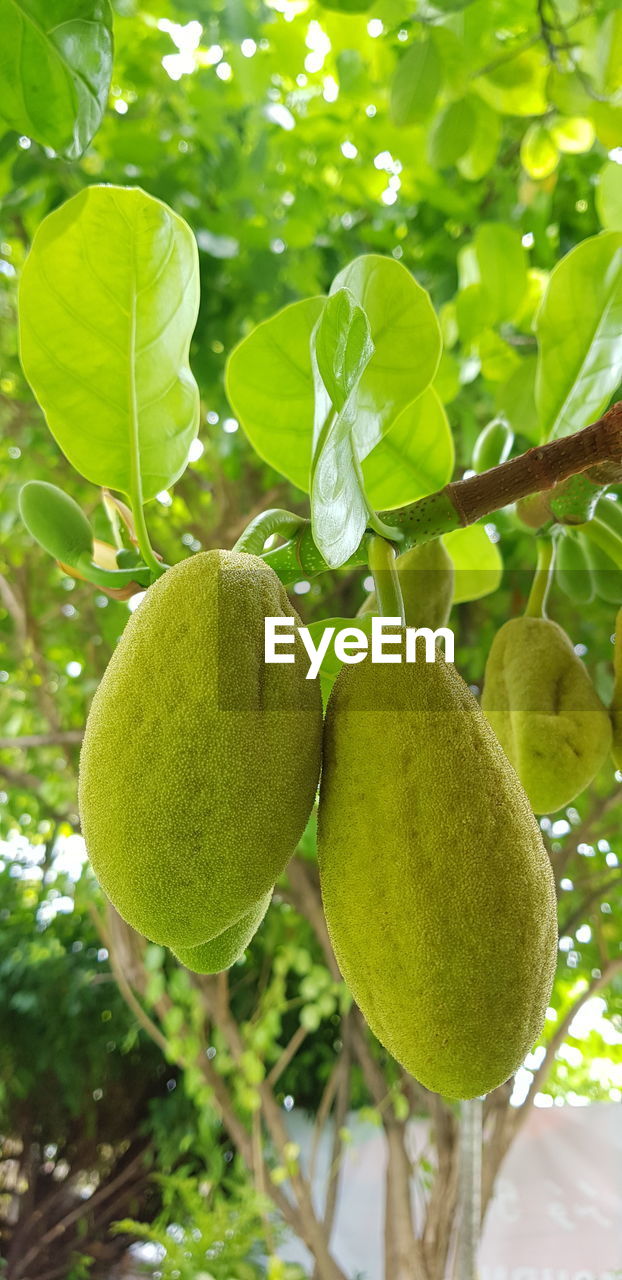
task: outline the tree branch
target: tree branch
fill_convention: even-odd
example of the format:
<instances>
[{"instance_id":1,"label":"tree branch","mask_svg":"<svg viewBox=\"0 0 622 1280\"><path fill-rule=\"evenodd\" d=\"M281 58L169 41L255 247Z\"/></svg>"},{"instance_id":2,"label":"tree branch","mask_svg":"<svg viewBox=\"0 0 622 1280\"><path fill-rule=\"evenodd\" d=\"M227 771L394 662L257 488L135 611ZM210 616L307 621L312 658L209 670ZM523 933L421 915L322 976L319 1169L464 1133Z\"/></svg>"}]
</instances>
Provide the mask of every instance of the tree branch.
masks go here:
<instances>
[{"instance_id":1,"label":"tree branch","mask_svg":"<svg viewBox=\"0 0 622 1280\"><path fill-rule=\"evenodd\" d=\"M82 741L85 732L81 729L74 730L60 730L47 733L35 734L12 737L0 737L0 750L17 750L35 748L57 745L79 745Z\"/></svg>"},{"instance_id":2,"label":"tree branch","mask_svg":"<svg viewBox=\"0 0 622 1280\"><path fill-rule=\"evenodd\" d=\"M382 521L395 529L401 552L458 528L467 526L520 499L551 489L574 476L590 471L599 472L587 484L593 483L594 491L620 478L622 463L622 402L618 402L599 419L580 431L528 450L523 454L483 473L450 483L442 489L400 509L379 513ZM325 571L328 566L314 544L310 528L306 528L282 547L264 553L263 557L286 583L304 572L314 574ZM367 536L346 565L363 565L367 563Z\"/></svg>"}]
</instances>

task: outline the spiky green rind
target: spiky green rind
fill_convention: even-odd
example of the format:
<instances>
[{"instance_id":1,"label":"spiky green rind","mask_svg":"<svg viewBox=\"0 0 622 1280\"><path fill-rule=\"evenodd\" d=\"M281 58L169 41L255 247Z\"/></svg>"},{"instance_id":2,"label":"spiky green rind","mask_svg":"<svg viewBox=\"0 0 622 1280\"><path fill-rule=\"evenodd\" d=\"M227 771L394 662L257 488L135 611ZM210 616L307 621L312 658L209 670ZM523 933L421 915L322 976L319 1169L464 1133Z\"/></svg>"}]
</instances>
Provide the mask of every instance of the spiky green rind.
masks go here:
<instances>
[{"instance_id":1,"label":"spiky green rind","mask_svg":"<svg viewBox=\"0 0 622 1280\"><path fill-rule=\"evenodd\" d=\"M130 620L93 700L81 754L79 801L86 844L97 878L123 918L146 937L175 949L196 947L238 922L273 885L296 847L314 802L320 766L322 721L321 695L317 682L305 680L308 664L298 635L292 649L297 661L283 666L264 662L264 616L297 618L276 575L260 558L244 553L209 551L187 559L166 572L150 590Z\"/></svg>"},{"instance_id":2,"label":"spiky green rind","mask_svg":"<svg viewBox=\"0 0 622 1280\"><path fill-rule=\"evenodd\" d=\"M426 1087L452 1098L477 1097L503 1083L518 1067L540 1034L551 992L557 954L556 903L553 876L539 830L522 787L460 675L438 655L436 663L380 667L367 661L341 670L327 710L320 803L318 855L325 912L335 953L342 973L373 1032L394 1057Z\"/></svg>"},{"instance_id":3,"label":"spiky green rind","mask_svg":"<svg viewBox=\"0 0 622 1280\"><path fill-rule=\"evenodd\" d=\"M550 619L522 617L508 621L496 635L487 660L482 707L504 750L519 776L535 813L551 813L572 802L590 783L607 758L611 745L611 726L607 712L592 683L588 671L563 630Z\"/></svg>"},{"instance_id":4,"label":"spiky green rind","mask_svg":"<svg viewBox=\"0 0 622 1280\"><path fill-rule=\"evenodd\" d=\"M196 947L177 949L174 953L184 966L197 973L204 974L218 973L231 967L243 954L259 928L267 912L272 896L271 891L260 899L258 903L236 923L212 939Z\"/></svg>"}]
</instances>

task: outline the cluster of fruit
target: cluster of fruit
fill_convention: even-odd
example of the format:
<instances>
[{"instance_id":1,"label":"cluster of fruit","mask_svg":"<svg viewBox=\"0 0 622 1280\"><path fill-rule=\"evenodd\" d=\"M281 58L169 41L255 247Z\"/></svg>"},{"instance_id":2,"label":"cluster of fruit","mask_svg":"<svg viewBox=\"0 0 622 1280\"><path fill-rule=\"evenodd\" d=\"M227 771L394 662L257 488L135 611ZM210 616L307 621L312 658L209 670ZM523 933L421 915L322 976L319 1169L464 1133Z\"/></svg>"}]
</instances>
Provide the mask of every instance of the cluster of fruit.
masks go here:
<instances>
[{"instance_id":1,"label":"cluster of fruit","mask_svg":"<svg viewBox=\"0 0 622 1280\"><path fill-rule=\"evenodd\" d=\"M318 855L325 914L340 969L369 1025L386 1048L427 1087L453 1098L479 1096L503 1082L518 1066L541 1032L551 990L557 955L556 900L551 867L533 811L549 811L567 803L588 784L612 746L611 720L592 687L584 666L559 626L544 619L524 618L506 623L494 642L488 665L482 710L455 668L442 660L382 666L366 660L341 669L323 718L319 681L308 681L299 638L293 664L270 666L264 662L264 617L296 617L281 583L264 561L250 554L209 550L177 564L152 586L127 627L92 703L81 756L80 805L86 843L97 877L121 915L147 938L167 946L188 967L204 973L226 968L241 955L266 913L272 891L310 818L320 777ZM439 543L420 560L430 585L427 625L443 626L451 605L450 565ZM622 755L622 660L619 656L613 720L618 764ZM405 584L413 558L400 567Z\"/></svg>"}]
</instances>

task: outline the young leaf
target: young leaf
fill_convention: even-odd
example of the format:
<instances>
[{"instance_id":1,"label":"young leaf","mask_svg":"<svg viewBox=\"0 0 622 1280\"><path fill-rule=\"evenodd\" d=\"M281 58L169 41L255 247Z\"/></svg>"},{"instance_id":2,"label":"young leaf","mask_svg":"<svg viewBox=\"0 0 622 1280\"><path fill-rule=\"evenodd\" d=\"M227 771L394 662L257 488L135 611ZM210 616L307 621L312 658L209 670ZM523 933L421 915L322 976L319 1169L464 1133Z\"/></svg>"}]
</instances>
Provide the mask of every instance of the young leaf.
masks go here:
<instances>
[{"instance_id":1,"label":"young leaf","mask_svg":"<svg viewBox=\"0 0 622 1280\"><path fill-rule=\"evenodd\" d=\"M350 291L367 315L375 351L356 388L352 409L356 416L358 458L364 458L390 428L401 412L429 386L437 370L442 347L440 328L428 294L413 278L405 267L393 258L370 254L357 258L338 274L331 287L331 294L345 287Z\"/></svg>"},{"instance_id":2,"label":"young leaf","mask_svg":"<svg viewBox=\"0 0 622 1280\"><path fill-rule=\"evenodd\" d=\"M402 506L439 489L450 480L454 462L453 439L446 414L436 391L430 386L415 402L406 408L386 435L368 456L363 464L363 473L368 499L376 510L384 510Z\"/></svg>"},{"instance_id":3,"label":"young leaf","mask_svg":"<svg viewBox=\"0 0 622 1280\"><path fill-rule=\"evenodd\" d=\"M370 359L374 349L365 312L357 305L348 289L343 288L338 290L328 299L318 320L312 336L312 345L319 374L334 409L340 412Z\"/></svg>"},{"instance_id":4,"label":"young leaf","mask_svg":"<svg viewBox=\"0 0 622 1280\"><path fill-rule=\"evenodd\" d=\"M337 568L356 550L364 533L368 516L368 507L362 486L358 447L358 423L355 400L358 384L373 355L374 348L366 315L344 287L329 297L318 319L311 338L311 359L315 390L313 456L311 475L311 513L314 542L329 565Z\"/></svg>"},{"instance_id":5,"label":"young leaf","mask_svg":"<svg viewBox=\"0 0 622 1280\"><path fill-rule=\"evenodd\" d=\"M553 270L536 322L536 330L539 344L536 395L542 439L563 436L579 430L598 417L619 385L622 375L622 233L611 231L586 239L567 254Z\"/></svg>"},{"instance_id":6,"label":"young leaf","mask_svg":"<svg viewBox=\"0 0 622 1280\"><path fill-rule=\"evenodd\" d=\"M314 390L310 351L311 334L326 301L324 297L315 297L289 305L256 327L231 353L226 368L226 390L229 401L256 452L267 462L301 489L309 490L314 416Z\"/></svg>"},{"instance_id":7,"label":"young leaf","mask_svg":"<svg viewBox=\"0 0 622 1280\"><path fill-rule=\"evenodd\" d=\"M188 349L198 310L199 285L197 245L186 223L161 202L138 189L96 185L81 192L45 218L36 233L22 276L19 298L20 351L23 368L60 447L77 470L94 484L116 489L142 502L172 484L184 470L190 445L198 426L199 406L198 389L188 365Z\"/></svg>"},{"instance_id":8,"label":"young leaf","mask_svg":"<svg viewBox=\"0 0 622 1280\"><path fill-rule=\"evenodd\" d=\"M0 0L0 28L2 32L2 50L0 56L0 115L10 127L71 158L81 155L98 129L106 106L111 79L113 50L112 17L109 0L18 0Z\"/></svg>"}]
</instances>

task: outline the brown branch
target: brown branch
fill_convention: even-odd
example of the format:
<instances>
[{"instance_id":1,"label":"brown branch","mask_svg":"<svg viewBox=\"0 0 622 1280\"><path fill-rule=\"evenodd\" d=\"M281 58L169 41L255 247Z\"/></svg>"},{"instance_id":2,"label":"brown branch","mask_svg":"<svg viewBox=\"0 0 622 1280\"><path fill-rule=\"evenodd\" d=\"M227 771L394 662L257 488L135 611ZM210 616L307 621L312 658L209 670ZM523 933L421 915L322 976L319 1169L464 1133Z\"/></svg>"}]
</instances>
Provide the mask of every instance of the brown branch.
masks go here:
<instances>
[{"instance_id":1,"label":"brown branch","mask_svg":"<svg viewBox=\"0 0 622 1280\"><path fill-rule=\"evenodd\" d=\"M308 1034L308 1030L300 1024L274 1066L271 1070L267 1077L267 1082L272 1088L274 1086L286 1068L295 1056Z\"/></svg>"},{"instance_id":2,"label":"brown branch","mask_svg":"<svg viewBox=\"0 0 622 1280\"><path fill-rule=\"evenodd\" d=\"M573 434L530 449L523 454L481 474L448 484L444 492L460 516L462 525L471 524L484 516L534 493L549 489L573 476L605 463L612 463L619 467L622 462L622 402L618 402L594 423Z\"/></svg>"}]
</instances>

